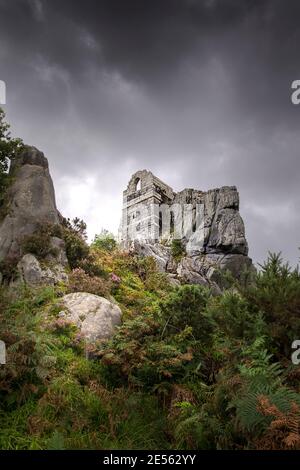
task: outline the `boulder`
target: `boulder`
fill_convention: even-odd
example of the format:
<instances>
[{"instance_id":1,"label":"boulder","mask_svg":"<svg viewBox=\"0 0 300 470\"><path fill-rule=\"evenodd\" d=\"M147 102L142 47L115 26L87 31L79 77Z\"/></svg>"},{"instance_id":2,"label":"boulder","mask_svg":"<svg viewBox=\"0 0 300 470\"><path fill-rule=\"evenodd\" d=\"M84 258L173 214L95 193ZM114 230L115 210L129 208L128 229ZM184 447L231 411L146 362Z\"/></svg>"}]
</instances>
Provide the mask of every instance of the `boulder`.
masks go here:
<instances>
[{"instance_id":1,"label":"boulder","mask_svg":"<svg viewBox=\"0 0 300 470\"><path fill-rule=\"evenodd\" d=\"M66 254L65 242L61 239L57 237L51 237L51 239L50 248L53 253L54 254L48 254L46 257L46 261L57 263L61 265L63 267L68 267L68 260Z\"/></svg>"},{"instance_id":2,"label":"boulder","mask_svg":"<svg viewBox=\"0 0 300 470\"><path fill-rule=\"evenodd\" d=\"M207 276L212 280L222 286L222 273L229 271L235 279L240 279L245 271L252 273L256 272L256 270L252 263L252 260L247 256L239 254L228 254L219 257L215 264L211 266L207 272Z\"/></svg>"},{"instance_id":3,"label":"boulder","mask_svg":"<svg viewBox=\"0 0 300 470\"><path fill-rule=\"evenodd\" d=\"M210 278L208 274L208 269L204 269L204 266L199 263L199 258L186 256L181 259L178 265L177 270L177 277L184 283L193 284L197 284L205 286L211 289L214 294L220 294L220 289L218 284L214 278ZM203 256L203 260L206 260L206 256Z\"/></svg>"},{"instance_id":4,"label":"boulder","mask_svg":"<svg viewBox=\"0 0 300 470\"><path fill-rule=\"evenodd\" d=\"M169 282L172 286L176 287L181 285L181 284L180 280L179 280L177 275L172 273L167 273L166 275Z\"/></svg>"},{"instance_id":5,"label":"boulder","mask_svg":"<svg viewBox=\"0 0 300 470\"><path fill-rule=\"evenodd\" d=\"M68 277L62 265L58 263L50 264L46 266L42 266L41 264L33 254L28 253L22 257L17 266L17 270L19 277L14 283L18 283L22 282L30 286L49 285L55 285L64 282L68 282Z\"/></svg>"},{"instance_id":6,"label":"boulder","mask_svg":"<svg viewBox=\"0 0 300 470\"><path fill-rule=\"evenodd\" d=\"M180 263L178 264L177 273L178 277L187 282L187 283L208 285L216 291L219 285L222 289L224 282L223 274L228 270L235 279L240 279L244 271L247 270L251 272L255 272L251 259L247 256L239 254L232 254L212 253L191 257L187 256L181 259Z\"/></svg>"},{"instance_id":7,"label":"boulder","mask_svg":"<svg viewBox=\"0 0 300 470\"><path fill-rule=\"evenodd\" d=\"M187 283L194 284L199 284L207 286L209 285L208 280L203 277L205 276L200 274L197 264L193 258L187 257L183 257L185 258L182 258L178 265L177 272L177 273L179 277L180 278Z\"/></svg>"},{"instance_id":8,"label":"boulder","mask_svg":"<svg viewBox=\"0 0 300 470\"><path fill-rule=\"evenodd\" d=\"M159 271L164 272L168 270L166 266L170 263L171 253L171 249L159 243L152 244L148 243L142 243L137 240L132 243L129 250L141 256L149 256L153 257L155 261Z\"/></svg>"},{"instance_id":9,"label":"boulder","mask_svg":"<svg viewBox=\"0 0 300 470\"><path fill-rule=\"evenodd\" d=\"M64 309L59 315L72 323L73 323L78 327L82 336L89 342L94 342L98 340L107 339L112 337L116 326L121 323L122 312L118 306L105 298L89 293L79 292L65 295L62 300Z\"/></svg>"}]
</instances>

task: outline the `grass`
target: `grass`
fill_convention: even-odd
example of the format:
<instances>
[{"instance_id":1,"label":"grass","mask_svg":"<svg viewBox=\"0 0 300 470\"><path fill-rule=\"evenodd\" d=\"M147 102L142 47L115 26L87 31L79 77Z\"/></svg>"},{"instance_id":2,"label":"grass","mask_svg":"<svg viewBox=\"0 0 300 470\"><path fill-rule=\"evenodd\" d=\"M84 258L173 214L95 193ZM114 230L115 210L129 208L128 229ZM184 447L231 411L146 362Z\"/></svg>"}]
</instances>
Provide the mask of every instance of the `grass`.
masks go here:
<instances>
[{"instance_id":1,"label":"grass","mask_svg":"<svg viewBox=\"0 0 300 470\"><path fill-rule=\"evenodd\" d=\"M166 418L157 398L125 387L114 388L108 385L102 373L102 363L97 360L87 360L84 355L83 345L78 345L74 340L76 332L73 328L58 330L52 327L59 311L60 298L66 289L49 287L34 289L21 287L18 292L10 294L2 289L0 300L2 305L1 322L1 335L7 343L7 365L0 370L0 417L1 421L0 438L0 449L125 449L132 448L141 449L169 447L165 436ZM151 295L143 293L143 285L136 274L125 273L124 283L118 297L124 305L144 306L153 300Z\"/></svg>"},{"instance_id":2,"label":"grass","mask_svg":"<svg viewBox=\"0 0 300 470\"><path fill-rule=\"evenodd\" d=\"M83 342L78 341L76 327L57 322L61 298L67 291L65 286L36 288L19 287L13 291L0 290L0 337L7 345L7 364L0 367L0 449L261 449L300 449L299 417L300 413L299 372L290 362L290 343L299 331L300 293L300 274L284 265L279 257L271 256L249 286L236 285L216 297L200 286L183 286L173 289L156 269L151 259L141 259L118 251L106 252L97 248L96 257L106 277L113 272L119 279L108 294L108 298L114 297L123 311L123 324L106 346L96 347L92 359L86 360ZM256 423L262 423L257 431Z\"/></svg>"}]
</instances>

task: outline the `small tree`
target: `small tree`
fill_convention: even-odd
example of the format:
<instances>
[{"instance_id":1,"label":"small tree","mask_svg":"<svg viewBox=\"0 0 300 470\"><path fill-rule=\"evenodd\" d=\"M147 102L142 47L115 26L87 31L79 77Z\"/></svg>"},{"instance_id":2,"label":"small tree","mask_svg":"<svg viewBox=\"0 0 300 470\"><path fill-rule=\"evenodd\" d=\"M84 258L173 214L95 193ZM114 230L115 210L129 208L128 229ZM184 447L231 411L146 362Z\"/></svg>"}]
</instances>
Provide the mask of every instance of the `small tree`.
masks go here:
<instances>
[{"instance_id":1,"label":"small tree","mask_svg":"<svg viewBox=\"0 0 300 470\"><path fill-rule=\"evenodd\" d=\"M95 236L91 246L97 248L102 249L108 251L112 251L115 249L116 245L116 241L113 234L108 231L109 230L102 229L101 233L96 235Z\"/></svg>"},{"instance_id":2,"label":"small tree","mask_svg":"<svg viewBox=\"0 0 300 470\"><path fill-rule=\"evenodd\" d=\"M89 255L89 248L86 242L87 235L86 230L86 223L82 220L77 217L72 220L68 218L63 218L62 223L62 231L63 229L62 238L64 239L66 247L66 252L69 264L72 269L79 268L83 260L87 259Z\"/></svg>"},{"instance_id":3,"label":"small tree","mask_svg":"<svg viewBox=\"0 0 300 470\"><path fill-rule=\"evenodd\" d=\"M198 285L182 285L184 286L177 287L175 291L171 292L167 298L161 301L160 306L162 317L165 322L164 333L167 335L172 335L184 330L187 327L192 327L194 336L197 340L201 340L202 344L206 344L210 343L213 330L213 322L206 312L206 306L211 295L210 291L206 287Z\"/></svg>"},{"instance_id":4,"label":"small tree","mask_svg":"<svg viewBox=\"0 0 300 470\"><path fill-rule=\"evenodd\" d=\"M5 120L5 114L2 108L0 108L0 205L2 203L5 187L6 187L9 161L16 156L22 147L23 143L21 139L17 138L12 138L10 132L10 126Z\"/></svg>"}]
</instances>

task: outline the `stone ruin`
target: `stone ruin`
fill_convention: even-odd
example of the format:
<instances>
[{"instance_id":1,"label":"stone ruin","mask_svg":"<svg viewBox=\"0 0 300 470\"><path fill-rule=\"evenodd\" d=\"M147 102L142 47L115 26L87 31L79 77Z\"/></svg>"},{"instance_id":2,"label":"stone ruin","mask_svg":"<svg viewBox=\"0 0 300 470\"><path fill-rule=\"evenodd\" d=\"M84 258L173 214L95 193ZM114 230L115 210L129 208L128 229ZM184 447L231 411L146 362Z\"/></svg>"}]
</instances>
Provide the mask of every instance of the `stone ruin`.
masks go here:
<instances>
[{"instance_id":1,"label":"stone ruin","mask_svg":"<svg viewBox=\"0 0 300 470\"><path fill-rule=\"evenodd\" d=\"M121 241L135 239L151 241L155 242L160 240L161 236L159 232L159 227L160 213L157 209L163 204L171 205L175 195L172 189L149 171L143 170L135 173L131 178L126 189L123 193L123 207L121 233Z\"/></svg>"},{"instance_id":2,"label":"stone ruin","mask_svg":"<svg viewBox=\"0 0 300 470\"><path fill-rule=\"evenodd\" d=\"M126 189L123 194L123 206L122 221L120 229L120 237L122 245L128 249L140 254L154 257L161 271L166 271L175 282L187 282L205 284L220 284L220 272L229 270L234 277L240 277L243 271L253 269L252 262L248 255L248 246L245 234L245 227L239 211L239 195L235 186L227 186L210 190L206 192L188 188L176 193L173 189L146 169L135 173L131 178ZM171 246L174 239L180 239L186 253L179 262L173 258Z\"/></svg>"}]
</instances>

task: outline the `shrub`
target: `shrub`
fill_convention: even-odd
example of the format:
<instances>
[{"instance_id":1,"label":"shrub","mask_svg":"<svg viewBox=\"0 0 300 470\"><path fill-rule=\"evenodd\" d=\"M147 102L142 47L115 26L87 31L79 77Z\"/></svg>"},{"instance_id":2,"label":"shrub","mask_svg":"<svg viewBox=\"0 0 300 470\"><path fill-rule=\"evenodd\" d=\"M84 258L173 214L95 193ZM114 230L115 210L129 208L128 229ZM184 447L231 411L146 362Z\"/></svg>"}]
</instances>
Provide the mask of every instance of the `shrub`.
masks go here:
<instances>
[{"instance_id":1,"label":"shrub","mask_svg":"<svg viewBox=\"0 0 300 470\"><path fill-rule=\"evenodd\" d=\"M5 342L7 350L7 362L6 366L0 368L0 386L1 407L10 409L11 406L25 402L30 397L32 397L41 392L46 381L51 374L56 361L52 351L56 339L51 339L45 330L40 327L41 313L47 304L53 301L56 292L51 288L42 288L35 291L25 288L19 293L14 292L14 297L9 306L4 307L1 313L1 339Z\"/></svg>"},{"instance_id":2,"label":"shrub","mask_svg":"<svg viewBox=\"0 0 300 470\"><path fill-rule=\"evenodd\" d=\"M181 240L179 239L173 239L171 245L171 253L173 257L176 261L178 261L186 254L185 249Z\"/></svg>"},{"instance_id":3,"label":"shrub","mask_svg":"<svg viewBox=\"0 0 300 470\"><path fill-rule=\"evenodd\" d=\"M167 290L169 284L167 278L165 274L158 271L157 265L155 260L152 256L141 257L136 255L131 257L129 264L131 270L135 272L143 283L146 290L152 292L158 292L162 290Z\"/></svg>"},{"instance_id":4,"label":"shrub","mask_svg":"<svg viewBox=\"0 0 300 470\"><path fill-rule=\"evenodd\" d=\"M69 292L86 292L105 297L109 296L111 287L111 282L102 278L96 276L92 276L88 274L81 268L76 268L70 273L69 278L69 283L68 288Z\"/></svg>"},{"instance_id":5,"label":"shrub","mask_svg":"<svg viewBox=\"0 0 300 470\"><path fill-rule=\"evenodd\" d=\"M0 272L2 275L2 280L4 284L9 284L17 275L18 270L17 269L17 265L20 259L20 257L15 255L16 256L10 256L8 257L4 260L0 262Z\"/></svg>"},{"instance_id":6,"label":"shrub","mask_svg":"<svg viewBox=\"0 0 300 470\"><path fill-rule=\"evenodd\" d=\"M192 327L193 334L196 339L201 341L202 344L209 344L211 340L211 336L213 331L213 323L210 317L206 314L205 310L208 301L211 295L209 290L203 286L195 285L185 285L176 288L173 292L170 293L166 300L162 301L160 305L161 310L165 324L165 334L170 335L175 334L183 330L187 327Z\"/></svg>"},{"instance_id":7,"label":"shrub","mask_svg":"<svg viewBox=\"0 0 300 470\"><path fill-rule=\"evenodd\" d=\"M86 225L84 221L78 218L74 218L73 220L62 218L62 238L64 239L66 248L66 253L70 268L73 269L79 268L83 270L91 276L104 276L107 274L99 261L99 258L95 252L91 250L86 241L87 237L86 230Z\"/></svg>"},{"instance_id":8,"label":"shrub","mask_svg":"<svg viewBox=\"0 0 300 470\"><path fill-rule=\"evenodd\" d=\"M5 120L5 114L2 108L0 108L0 208L4 204L5 200L5 194L7 189L8 177L8 166L9 160L15 158L23 147L23 143L21 139L17 138L12 138L10 132L10 126Z\"/></svg>"},{"instance_id":9,"label":"shrub","mask_svg":"<svg viewBox=\"0 0 300 470\"><path fill-rule=\"evenodd\" d=\"M123 322L111 339L100 344L87 346L77 328L60 315L62 288L1 288L0 293L0 339L5 341L7 348L7 364L0 368L0 449L99 449L103 448L190 449L300 449L300 418L299 367L293 365L287 356L283 356L282 340L290 356L289 336L298 337L299 273L283 264L278 256L271 256L251 285L236 285L217 296L212 296L209 290L202 286L166 287L151 258L141 258L115 249L111 251L96 249L77 261L88 271L79 267L71 272L69 289L109 295L111 286L123 312ZM79 220L72 233L78 235L83 227ZM102 269L103 277L93 275L95 269Z\"/></svg>"},{"instance_id":10,"label":"shrub","mask_svg":"<svg viewBox=\"0 0 300 470\"><path fill-rule=\"evenodd\" d=\"M161 333L162 327L159 321L152 314L136 316L134 319L125 321L118 330L114 337L98 353L106 367L106 377L110 379L113 383L129 383L134 386L143 387L147 389L168 392L170 391L168 384L175 381L182 379L186 373L185 365L193 360L192 348L194 341L190 329L186 329L167 340L162 338Z\"/></svg>"},{"instance_id":11,"label":"shrub","mask_svg":"<svg viewBox=\"0 0 300 470\"><path fill-rule=\"evenodd\" d=\"M95 236L93 241L91 245L92 248L96 248L101 249L107 251L113 251L116 247L117 244L113 234L106 230L102 230L100 234L96 235Z\"/></svg>"},{"instance_id":12,"label":"shrub","mask_svg":"<svg viewBox=\"0 0 300 470\"><path fill-rule=\"evenodd\" d=\"M221 332L230 338L254 340L257 337L267 333L267 326L262 314L254 309L249 303L238 291L229 290L224 292L222 296L212 298L208 307L208 311L218 325Z\"/></svg>"},{"instance_id":13,"label":"shrub","mask_svg":"<svg viewBox=\"0 0 300 470\"><path fill-rule=\"evenodd\" d=\"M300 329L300 274L298 269L292 269L288 264L284 264L280 254L274 254L270 253L266 262L261 266L261 270L257 275L254 284L247 287L241 291L248 303L254 309L263 313L269 329L269 335L273 339L274 345L279 353L288 357L290 354L290 346L293 340L298 337Z\"/></svg>"},{"instance_id":14,"label":"shrub","mask_svg":"<svg viewBox=\"0 0 300 470\"><path fill-rule=\"evenodd\" d=\"M33 234L25 236L22 241L22 245L21 247L23 253L31 253L35 255L39 259L44 259L48 255L56 256L57 250L51 246L51 237L61 235L61 231L60 226L53 225L45 223L46 224L39 224Z\"/></svg>"},{"instance_id":15,"label":"shrub","mask_svg":"<svg viewBox=\"0 0 300 470\"><path fill-rule=\"evenodd\" d=\"M83 260L87 258L89 254L89 248L85 241L79 234L74 231L64 228L63 236L64 242L65 240L66 252L67 258L71 269L77 268Z\"/></svg>"}]
</instances>

